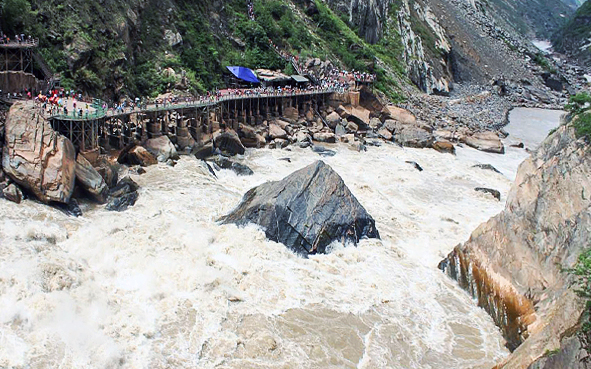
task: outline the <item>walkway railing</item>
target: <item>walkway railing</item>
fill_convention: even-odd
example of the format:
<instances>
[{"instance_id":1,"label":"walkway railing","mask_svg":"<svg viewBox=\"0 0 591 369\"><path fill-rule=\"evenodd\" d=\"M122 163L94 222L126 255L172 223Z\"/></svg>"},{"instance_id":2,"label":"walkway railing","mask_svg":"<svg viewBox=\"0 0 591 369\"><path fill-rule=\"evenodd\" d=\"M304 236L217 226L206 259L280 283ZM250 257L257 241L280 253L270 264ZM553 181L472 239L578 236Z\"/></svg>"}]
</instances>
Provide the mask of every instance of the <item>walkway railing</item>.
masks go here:
<instances>
[{"instance_id":1,"label":"walkway railing","mask_svg":"<svg viewBox=\"0 0 591 369\"><path fill-rule=\"evenodd\" d=\"M257 93L229 94L218 96L202 97L179 103L172 103L164 104L153 101L141 107L118 109L104 109L102 105L95 107L93 111L84 111L80 116L80 111L64 113L59 111L50 113L50 118L58 119L83 120L91 120L109 117L114 117L121 116L133 113L141 113L183 109L211 107L227 101L236 101L252 99L278 98L317 95L333 93L343 93L348 90L344 88L336 88L330 87L299 91L281 91L262 93Z\"/></svg>"},{"instance_id":2,"label":"walkway railing","mask_svg":"<svg viewBox=\"0 0 591 369\"><path fill-rule=\"evenodd\" d=\"M26 39L22 41L11 40L8 42L2 42L0 39L0 47L11 48L35 47L39 46L39 40L40 39L37 38L33 39Z\"/></svg>"}]
</instances>

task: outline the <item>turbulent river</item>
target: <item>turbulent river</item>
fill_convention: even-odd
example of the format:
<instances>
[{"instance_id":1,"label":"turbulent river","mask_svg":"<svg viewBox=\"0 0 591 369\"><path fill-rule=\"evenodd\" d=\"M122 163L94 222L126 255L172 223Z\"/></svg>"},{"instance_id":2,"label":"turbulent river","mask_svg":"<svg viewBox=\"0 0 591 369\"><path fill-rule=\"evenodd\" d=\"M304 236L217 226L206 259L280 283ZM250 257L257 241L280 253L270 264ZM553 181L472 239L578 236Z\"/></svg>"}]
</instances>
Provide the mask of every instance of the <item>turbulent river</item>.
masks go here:
<instances>
[{"instance_id":1,"label":"turbulent river","mask_svg":"<svg viewBox=\"0 0 591 369\"><path fill-rule=\"evenodd\" d=\"M147 174L131 177L142 186L137 204L123 213L106 212L103 208L83 204L84 217L74 218L30 200L18 205L0 199L0 368L456 368L489 368L508 354L502 337L489 316L461 289L436 268L438 262L481 223L501 211L519 163L528 155L524 149L507 147L507 155L488 154L459 146L457 156L387 144L359 154L344 143L332 146L338 155L322 159L337 171L375 220L383 240L364 240L356 247L335 246L332 254L299 259L280 244L266 240L261 229L217 224L215 219L231 210L249 188L269 180L277 180L321 157L307 149L248 151L243 161L253 169L256 175L243 178L223 169L214 179L198 160L184 156L174 168L161 164L147 168ZM560 112L520 109L512 112L507 143L523 142L531 149L558 123ZM501 191L502 202L473 189L486 186ZM504 174L471 167L477 163L492 164ZM425 170L419 173L407 160L417 161Z\"/></svg>"}]
</instances>

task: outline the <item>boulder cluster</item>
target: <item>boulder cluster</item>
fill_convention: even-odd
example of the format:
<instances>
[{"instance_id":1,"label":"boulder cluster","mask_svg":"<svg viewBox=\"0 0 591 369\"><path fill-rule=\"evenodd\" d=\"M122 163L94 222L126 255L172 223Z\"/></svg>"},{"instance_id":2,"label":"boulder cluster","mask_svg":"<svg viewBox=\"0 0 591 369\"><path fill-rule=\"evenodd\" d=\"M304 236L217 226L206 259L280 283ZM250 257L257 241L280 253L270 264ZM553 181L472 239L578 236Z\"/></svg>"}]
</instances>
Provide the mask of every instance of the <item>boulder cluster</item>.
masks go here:
<instances>
[{"instance_id":1,"label":"boulder cluster","mask_svg":"<svg viewBox=\"0 0 591 369\"><path fill-rule=\"evenodd\" d=\"M106 204L109 210L123 211L137 199L137 184L121 189L121 183L130 184L132 179L124 178L118 183L118 167L105 159L97 159L95 165L91 164L87 158L81 154L77 154L72 142L54 131L38 110L25 103L16 102L11 109L1 130L4 135L2 142L2 170L0 170L0 197L19 204L26 196L31 196L42 202L54 205L74 215L81 214L76 198L83 198L99 204ZM132 202L129 194L135 193ZM124 196L126 201L120 201Z\"/></svg>"}]
</instances>

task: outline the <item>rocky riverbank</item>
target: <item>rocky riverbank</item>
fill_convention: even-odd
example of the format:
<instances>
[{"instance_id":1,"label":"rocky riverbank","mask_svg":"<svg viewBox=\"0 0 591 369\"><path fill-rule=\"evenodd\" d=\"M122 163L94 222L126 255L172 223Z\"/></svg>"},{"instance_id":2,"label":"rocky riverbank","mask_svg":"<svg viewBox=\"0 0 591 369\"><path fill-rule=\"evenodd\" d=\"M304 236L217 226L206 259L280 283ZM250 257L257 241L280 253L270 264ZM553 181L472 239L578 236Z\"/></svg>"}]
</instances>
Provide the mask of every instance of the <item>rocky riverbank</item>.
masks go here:
<instances>
[{"instance_id":1,"label":"rocky riverbank","mask_svg":"<svg viewBox=\"0 0 591 369\"><path fill-rule=\"evenodd\" d=\"M253 173L247 166L227 158L244 154L246 149L266 147L289 150L288 146L309 147L322 156L335 155L326 145L342 142L349 144L351 149L362 152L369 146L379 146L389 141L405 147L431 148L444 153L455 153L455 145L467 145L483 151L502 153L506 151L500 139L507 134L500 129L506 124L510 105L498 92L466 88L449 97L423 95L411 98L405 109L390 104L366 87L356 94L336 95L319 112L311 108L300 112L292 108L286 108L283 115L254 126L239 124L237 132L222 125L210 135L202 135L200 143L193 140L180 142L176 137L160 136L131 144L120 152L112 152L90 162L75 152L69 140L54 133L36 108L27 103L15 103L6 120L6 144L3 151L4 172L8 175L2 185L8 199L19 201L28 194L44 202L69 204L71 198L102 203L109 201L108 188L114 189L118 178L129 172L141 174L144 167L161 162L173 166L180 155L190 153L200 159L207 159L215 169L228 168L245 175ZM108 208L120 208L112 205Z\"/></svg>"}]
</instances>

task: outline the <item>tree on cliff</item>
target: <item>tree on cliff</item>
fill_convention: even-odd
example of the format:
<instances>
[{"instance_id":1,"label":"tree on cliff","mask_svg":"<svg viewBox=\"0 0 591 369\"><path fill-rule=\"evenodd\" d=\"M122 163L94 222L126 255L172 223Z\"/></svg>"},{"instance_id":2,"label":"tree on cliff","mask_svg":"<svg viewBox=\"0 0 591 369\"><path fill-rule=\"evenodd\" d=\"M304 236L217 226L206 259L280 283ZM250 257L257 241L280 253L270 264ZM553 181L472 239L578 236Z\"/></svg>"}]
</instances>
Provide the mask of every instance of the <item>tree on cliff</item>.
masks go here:
<instances>
[{"instance_id":1,"label":"tree on cliff","mask_svg":"<svg viewBox=\"0 0 591 369\"><path fill-rule=\"evenodd\" d=\"M13 37L12 33L19 32L23 32L27 26L28 26L32 23L34 14L31 9L30 3L26 0L2 0L0 3L0 10L1 14L0 19L0 26L3 32L7 33L11 38Z\"/></svg>"}]
</instances>

